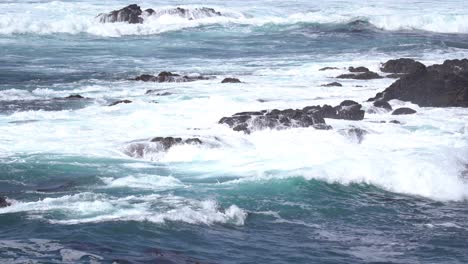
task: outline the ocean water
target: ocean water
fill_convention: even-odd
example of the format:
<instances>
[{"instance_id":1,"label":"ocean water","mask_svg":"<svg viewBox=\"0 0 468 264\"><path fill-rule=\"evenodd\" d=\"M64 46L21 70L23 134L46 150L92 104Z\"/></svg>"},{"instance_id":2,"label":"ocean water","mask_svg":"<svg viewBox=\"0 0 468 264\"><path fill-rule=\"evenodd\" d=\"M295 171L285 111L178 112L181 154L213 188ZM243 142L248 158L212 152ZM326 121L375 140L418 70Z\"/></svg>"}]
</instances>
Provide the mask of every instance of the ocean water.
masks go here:
<instances>
[{"instance_id":1,"label":"ocean water","mask_svg":"<svg viewBox=\"0 0 468 264\"><path fill-rule=\"evenodd\" d=\"M121 0L97 1L1 0L0 5L0 193L13 205L0 209L0 263L468 263L468 112L467 108L421 108L411 103L393 100L392 107L408 106L417 110L418 114L396 117L378 110L365 101L390 85L395 80L387 78L367 81L340 80L344 87L321 87L331 82L349 66L365 66L378 73L381 63L393 58L410 57L429 65L451 59L468 57L468 3L462 0L326 1L219 1L136 1L142 8L167 9L180 6L190 9L207 6L220 11L225 15L191 20L169 15L150 19L139 25L121 23L101 24L96 18L97 14L118 9L133 3ZM338 104L346 98L361 102L367 112L363 121L325 120L335 129L326 131L309 128L258 131L246 136L217 123L219 119L237 112L270 109L300 108L311 105ZM163 153L150 144L141 156L129 156L133 145L157 136L198 137L213 144L198 146L180 144ZM127 80L141 74L156 74L162 71L170 71L182 74L216 76L212 79L187 83L146 83ZM368 131L361 142L339 131L351 127L358 127ZM224 77L238 77L242 84L220 84ZM89 99L63 100L69 94L79 94ZM134 103L108 106L112 101L128 99ZM166 96L145 93L150 89L172 93ZM330 71L318 71L325 66L339 67ZM380 123L397 119L403 124Z\"/></svg>"}]
</instances>

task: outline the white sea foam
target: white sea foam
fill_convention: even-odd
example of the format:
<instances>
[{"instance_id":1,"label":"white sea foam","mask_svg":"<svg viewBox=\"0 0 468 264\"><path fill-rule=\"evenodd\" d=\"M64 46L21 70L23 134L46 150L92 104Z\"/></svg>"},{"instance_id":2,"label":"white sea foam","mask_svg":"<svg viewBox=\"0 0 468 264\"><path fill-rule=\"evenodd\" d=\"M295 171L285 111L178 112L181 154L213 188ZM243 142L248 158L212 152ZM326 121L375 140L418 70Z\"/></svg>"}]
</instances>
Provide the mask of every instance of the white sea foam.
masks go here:
<instances>
[{"instance_id":1,"label":"white sea foam","mask_svg":"<svg viewBox=\"0 0 468 264\"><path fill-rule=\"evenodd\" d=\"M468 27L465 22L468 18L466 7L456 12L446 10L444 6L437 8L425 6L424 3L418 3L405 9L400 6L396 7L386 2L381 3L382 7L362 7L361 3L351 1L339 8L330 3L320 3L320 11L308 12L284 13L280 8L270 7L277 12L263 10L249 9L237 3L233 3L233 9L228 9L217 6L212 7L226 15L218 17L203 17L197 16L198 19L191 19L169 14L147 18L143 24L110 23L99 23L95 16L100 13L122 8L126 4L110 6L54 1L47 3L19 3L3 5L3 13L0 13L0 34L23 34L27 33L40 34L48 34L63 33L74 34L87 33L100 36L115 37L127 35L148 35L214 24L227 25L233 24L259 26L270 24L285 25L300 23L316 23L339 24L348 23L358 19L365 19L377 27L386 30L419 30L446 33L468 33ZM163 6L151 6L150 3L147 7L164 10L175 7ZM195 9L201 6L193 5L183 6L184 8ZM421 8L429 9L427 12L420 12ZM456 7L463 8L463 4ZM301 2L293 4L301 5Z\"/></svg>"},{"instance_id":2,"label":"white sea foam","mask_svg":"<svg viewBox=\"0 0 468 264\"><path fill-rule=\"evenodd\" d=\"M172 221L183 222L191 224L203 224L207 225L216 224L224 224L243 225L247 216L246 212L235 205L232 205L224 209L220 207L216 201L210 200L206 200L198 201L176 196L149 195L143 196L131 196L118 198L102 194L90 193L83 193L74 195L68 195L56 198L47 198L33 202L27 202L13 201L10 207L0 209L0 214L19 212L27 212L31 218L42 218L47 220L52 223L61 224L69 224L90 223L112 221L147 221L162 224L168 221ZM62 218L49 218L49 212L64 214Z\"/></svg>"}]
</instances>

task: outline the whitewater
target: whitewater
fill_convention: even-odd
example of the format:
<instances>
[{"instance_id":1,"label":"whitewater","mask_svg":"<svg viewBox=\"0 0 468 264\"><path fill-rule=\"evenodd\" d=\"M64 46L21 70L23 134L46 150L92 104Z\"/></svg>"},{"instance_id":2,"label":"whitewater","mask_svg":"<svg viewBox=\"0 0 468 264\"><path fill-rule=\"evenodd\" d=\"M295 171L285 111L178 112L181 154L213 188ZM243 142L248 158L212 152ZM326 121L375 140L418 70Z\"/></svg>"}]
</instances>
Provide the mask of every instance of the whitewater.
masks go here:
<instances>
[{"instance_id":1,"label":"whitewater","mask_svg":"<svg viewBox=\"0 0 468 264\"><path fill-rule=\"evenodd\" d=\"M391 59L412 58L429 66L450 59L468 58L468 4L464 1L345 1L331 0L318 2L304 1L144 1L135 3L142 7L158 10L158 15L146 17L142 24L100 23L98 16L134 3L121 0L46 1L5 0L0 2L0 195L11 205L0 209L0 262L9 263L467 263L468 256L468 109L461 107L421 107L410 102L391 100L392 108L409 107L417 111L414 115L396 116L366 101L396 81L390 78L367 80L338 79L342 87L322 86L332 82L350 66L363 66L382 75L381 64ZM346 99L361 103L366 117L361 121L326 119L332 130L321 130L310 127L259 130L246 134L219 123L220 119L239 112L278 109L298 109L313 105L337 105ZM131 80L142 74L157 75L164 70L192 77L206 76L210 77L192 82L157 83ZM150 140L156 137L200 138L205 144L181 144L165 149ZM187 18L170 13L177 6L188 10ZM212 8L222 15L210 16L198 11L202 7ZM363 138L346 132L352 127L367 131ZM226 77L237 77L242 83L220 83ZM83 99L71 100L66 97L79 94ZM132 102L111 105L120 99Z\"/></svg>"}]
</instances>

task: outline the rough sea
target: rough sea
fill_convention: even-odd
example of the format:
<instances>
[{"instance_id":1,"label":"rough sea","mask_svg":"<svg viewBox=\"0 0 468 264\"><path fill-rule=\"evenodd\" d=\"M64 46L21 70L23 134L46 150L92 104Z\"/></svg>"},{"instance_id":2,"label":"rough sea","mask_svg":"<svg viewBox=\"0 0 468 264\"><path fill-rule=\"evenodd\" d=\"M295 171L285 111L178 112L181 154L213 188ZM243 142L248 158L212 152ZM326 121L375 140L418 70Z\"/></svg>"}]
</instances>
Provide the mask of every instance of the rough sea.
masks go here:
<instances>
[{"instance_id":1,"label":"rough sea","mask_svg":"<svg viewBox=\"0 0 468 264\"><path fill-rule=\"evenodd\" d=\"M57 1L35 0L0 0L0 193L12 206L0 208L0 263L330 263L468 263L468 109L419 107L408 102L392 100L392 106L406 106L417 110L417 114L395 117L365 101L392 84L396 79L340 80L342 87L322 87L351 66L364 66L379 73L380 64L390 59L412 58L429 65L449 59L468 58L468 2L464 0L368 0L279 1L265 0L151 1L95 0ZM346 99L359 101L367 112L363 121L326 119L332 130L317 130L313 128L268 129L245 134L218 123L220 118L244 111L297 108L313 105L337 104ZM196 13L196 8L209 7L221 12L223 16L187 18L169 14L146 20L143 24L101 23L95 16L125 7L131 3L161 11L181 6ZM155 83L128 80L142 74L157 74L163 70L190 76L211 76L216 78L184 83ZM148 142L152 137L198 137L212 145L178 145L164 151ZM369 131L361 140L340 132L350 126ZM148 146L138 155L131 151L137 142L147 142ZM224 77L240 78L240 84L220 84ZM78 100L63 99L75 93L86 98ZM133 103L108 106L112 102L125 99ZM329 71L318 71L324 67L338 67ZM402 124L382 123L396 119Z\"/></svg>"}]
</instances>

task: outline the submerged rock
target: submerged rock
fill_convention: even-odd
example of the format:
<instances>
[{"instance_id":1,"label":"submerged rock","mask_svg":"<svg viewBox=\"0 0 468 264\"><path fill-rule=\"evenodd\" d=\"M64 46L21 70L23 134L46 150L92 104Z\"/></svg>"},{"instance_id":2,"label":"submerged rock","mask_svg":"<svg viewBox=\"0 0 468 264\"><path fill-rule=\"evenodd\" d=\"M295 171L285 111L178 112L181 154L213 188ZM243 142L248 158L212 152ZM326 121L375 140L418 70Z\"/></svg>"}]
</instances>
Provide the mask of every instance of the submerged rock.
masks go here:
<instances>
[{"instance_id":1,"label":"submerged rock","mask_svg":"<svg viewBox=\"0 0 468 264\"><path fill-rule=\"evenodd\" d=\"M224 79L223 79L221 83L241 83L241 81L239 79L235 78L226 78Z\"/></svg>"},{"instance_id":2,"label":"submerged rock","mask_svg":"<svg viewBox=\"0 0 468 264\"><path fill-rule=\"evenodd\" d=\"M237 113L230 117L224 117L218 122L221 124L226 124L235 131L241 131L245 133L251 133L252 131L266 129L282 129L298 127L313 127L317 129L330 129L332 128L325 123L325 118L355 120L362 120L364 116L364 111L360 109L363 107L356 102L349 100L345 100L340 105L333 107L328 105L320 106L309 106L302 109L295 109L277 110L279 109L257 111L253 112L245 112Z\"/></svg>"},{"instance_id":3,"label":"submerged rock","mask_svg":"<svg viewBox=\"0 0 468 264\"><path fill-rule=\"evenodd\" d=\"M5 197L0 197L0 208L4 208L9 206L12 204L8 202Z\"/></svg>"},{"instance_id":4,"label":"submerged rock","mask_svg":"<svg viewBox=\"0 0 468 264\"><path fill-rule=\"evenodd\" d=\"M323 87L342 87L343 85L341 83L337 82L333 82L331 83L320 85Z\"/></svg>"},{"instance_id":5,"label":"submerged rock","mask_svg":"<svg viewBox=\"0 0 468 264\"><path fill-rule=\"evenodd\" d=\"M407 74L426 69L425 65L412 59L404 58L394 60L390 60L382 64L381 71L383 72L397 74Z\"/></svg>"},{"instance_id":6,"label":"submerged rock","mask_svg":"<svg viewBox=\"0 0 468 264\"><path fill-rule=\"evenodd\" d=\"M178 74L175 74L171 72L164 71L164 72L159 73L158 76L157 76L146 74L141 75L131 80L147 82L157 82L161 83L166 82L190 82L200 80L206 80L210 79L208 77L200 76L182 76Z\"/></svg>"},{"instance_id":7,"label":"submerged rock","mask_svg":"<svg viewBox=\"0 0 468 264\"><path fill-rule=\"evenodd\" d=\"M382 92L377 94L374 98L370 98L369 101L379 100L386 101L397 99L404 101L409 101L423 107L468 107L468 59L462 60L448 60L441 64L423 68L415 72L408 74L395 82Z\"/></svg>"},{"instance_id":8,"label":"submerged rock","mask_svg":"<svg viewBox=\"0 0 468 264\"><path fill-rule=\"evenodd\" d=\"M402 107L404 108L399 108L392 112L392 115L407 115L416 113L418 112L410 108L408 108Z\"/></svg>"},{"instance_id":9,"label":"submerged rock","mask_svg":"<svg viewBox=\"0 0 468 264\"><path fill-rule=\"evenodd\" d=\"M346 136L360 144L363 140L365 135L369 133L369 132L363 129L356 127L352 127L347 129L342 129L338 132L340 133L345 136Z\"/></svg>"},{"instance_id":10,"label":"submerged rock","mask_svg":"<svg viewBox=\"0 0 468 264\"><path fill-rule=\"evenodd\" d=\"M366 80L376 79L380 79L383 78L383 77L376 73L371 71L367 71L369 72L366 72L358 74L343 74L336 77L336 78L347 79Z\"/></svg>"},{"instance_id":11,"label":"submerged rock","mask_svg":"<svg viewBox=\"0 0 468 264\"><path fill-rule=\"evenodd\" d=\"M114 102L108 105L110 106L114 106L118 104L123 104L121 103L125 104L132 103L132 101L130 100L124 99L126 100L119 100Z\"/></svg>"},{"instance_id":12,"label":"submerged rock","mask_svg":"<svg viewBox=\"0 0 468 264\"><path fill-rule=\"evenodd\" d=\"M173 138L175 137L156 137L151 140L151 142L160 143L164 150L167 150L175 145L185 144L189 144L200 145L204 143L198 138L193 138L183 139L179 137Z\"/></svg>"},{"instance_id":13,"label":"submerged rock","mask_svg":"<svg viewBox=\"0 0 468 264\"><path fill-rule=\"evenodd\" d=\"M334 67L325 67L320 69L318 70L320 71L333 70L337 70L340 68Z\"/></svg>"},{"instance_id":14,"label":"submerged rock","mask_svg":"<svg viewBox=\"0 0 468 264\"><path fill-rule=\"evenodd\" d=\"M84 99L86 98L78 94L73 94L71 95L70 95L64 98L65 99Z\"/></svg>"},{"instance_id":15,"label":"submerged rock","mask_svg":"<svg viewBox=\"0 0 468 264\"><path fill-rule=\"evenodd\" d=\"M401 124L401 122L397 120L392 120L390 121L389 122L389 123L396 124Z\"/></svg>"}]
</instances>

